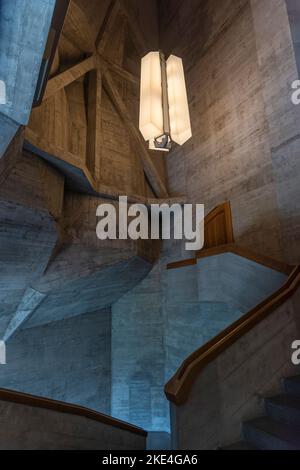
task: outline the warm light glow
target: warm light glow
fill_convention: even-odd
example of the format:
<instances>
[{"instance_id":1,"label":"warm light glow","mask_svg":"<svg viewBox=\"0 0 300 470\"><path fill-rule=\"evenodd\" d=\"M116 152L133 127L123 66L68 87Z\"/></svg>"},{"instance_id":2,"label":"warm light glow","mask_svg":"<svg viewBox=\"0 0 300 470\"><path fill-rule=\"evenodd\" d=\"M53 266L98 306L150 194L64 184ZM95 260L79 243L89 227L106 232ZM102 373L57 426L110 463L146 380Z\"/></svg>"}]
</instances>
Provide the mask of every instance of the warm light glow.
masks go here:
<instances>
[{"instance_id":1,"label":"warm light glow","mask_svg":"<svg viewBox=\"0 0 300 470\"><path fill-rule=\"evenodd\" d=\"M189 112L186 89L182 59L171 54L167 61L167 70L168 92L169 108L171 139L181 146L192 136Z\"/></svg>"},{"instance_id":2,"label":"warm light glow","mask_svg":"<svg viewBox=\"0 0 300 470\"><path fill-rule=\"evenodd\" d=\"M140 105L139 128L145 140L153 141L154 138L160 136L163 132L163 122L162 99L161 76L161 69L159 52L149 52L146 56L142 58L141 71Z\"/></svg>"}]
</instances>

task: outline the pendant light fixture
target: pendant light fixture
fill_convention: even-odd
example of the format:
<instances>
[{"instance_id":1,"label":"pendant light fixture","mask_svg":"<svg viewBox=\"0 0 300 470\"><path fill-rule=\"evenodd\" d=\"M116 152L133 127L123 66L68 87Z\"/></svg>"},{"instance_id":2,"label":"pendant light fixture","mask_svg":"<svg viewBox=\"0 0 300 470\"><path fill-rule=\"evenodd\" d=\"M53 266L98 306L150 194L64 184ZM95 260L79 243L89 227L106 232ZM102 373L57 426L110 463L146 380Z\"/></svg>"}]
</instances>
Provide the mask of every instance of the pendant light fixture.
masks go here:
<instances>
[{"instance_id":1,"label":"pendant light fixture","mask_svg":"<svg viewBox=\"0 0 300 470\"><path fill-rule=\"evenodd\" d=\"M171 54L166 62L163 52L152 51L142 58L141 65L140 110L139 121L139 128L145 140L149 142L149 148L155 150L170 151L172 142L182 145L192 136L187 96L182 59Z\"/></svg>"}]
</instances>

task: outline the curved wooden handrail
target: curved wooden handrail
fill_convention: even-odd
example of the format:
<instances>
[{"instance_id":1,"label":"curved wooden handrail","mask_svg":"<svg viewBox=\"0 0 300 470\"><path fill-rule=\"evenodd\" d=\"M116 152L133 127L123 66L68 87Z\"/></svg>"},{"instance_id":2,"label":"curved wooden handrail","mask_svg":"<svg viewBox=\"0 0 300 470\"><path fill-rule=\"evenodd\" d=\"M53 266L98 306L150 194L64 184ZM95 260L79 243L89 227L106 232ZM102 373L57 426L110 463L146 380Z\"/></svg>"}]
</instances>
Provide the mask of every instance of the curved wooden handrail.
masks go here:
<instances>
[{"instance_id":1,"label":"curved wooden handrail","mask_svg":"<svg viewBox=\"0 0 300 470\"><path fill-rule=\"evenodd\" d=\"M203 369L227 348L240 338L290 297L293 295L300 285L300 266L295 266L283 286L236 321L211 340L194 352L184 361L175 374L168 382L165 387L165 393L168 399L178 405L180 405L185 402L193 384L199 373Z\"/></svg>"},{"instance_id":2,"label":"curved wooden handrail","mask_svg":"<svg viewBox=\"0 0 300 470\"><path fill-rule=\"evenodd\" d=\"M80 416L82 416L99 422L146 437L148 433L143 429L138 427L93 410L82 406L33 395L11 390L0 388L0 400L35 407L52 410L58 412Z\"/></svg>"},{"instance_id":3,"label":"curved wooden handrail","mask_svg":"<svg viewBox=\"0 0 300 470\"><path fill-rule=\"evenodd\" d=\"M266 256L261 254L255 253L248 249L235 244L227 244L201 250L197 253L195 258L188 259L170 263L167 265L167 269L175 269L192 265L197 263L197 260L202 258L219 255L225 253L232 253L245 258L272 269L289 275L293 270L293 266Z\"/></svg>"}]
</instances>

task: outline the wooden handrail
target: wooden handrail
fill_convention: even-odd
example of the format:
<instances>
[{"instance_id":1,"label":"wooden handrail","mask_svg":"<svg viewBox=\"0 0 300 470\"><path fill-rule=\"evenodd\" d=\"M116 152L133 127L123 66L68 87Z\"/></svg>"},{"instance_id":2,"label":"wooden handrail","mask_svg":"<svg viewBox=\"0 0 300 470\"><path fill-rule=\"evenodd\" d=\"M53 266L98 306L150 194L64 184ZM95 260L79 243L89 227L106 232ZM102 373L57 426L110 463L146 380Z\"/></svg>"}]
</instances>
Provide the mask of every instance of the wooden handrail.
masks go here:
<instances>
[{"instance_id":1,"label":"wooden handrail","mask_svg":"<svg viewBox=\"0 0 300 470\"><path fill-rule=\"evenodd\" d=\"M206 216L204 221L205 235L208 239L202 250L197 252L194 258L169 263L166 269L176 269L197 264L200 259L225 253L232 253L279 272L284 273L289 276L284 285L271 295L193 353L184 361L175 374L168 382L165 387L165 393L168 399L178 405L182 404L187 398L191 388L200 371L222 352L263 319L290 296L300 284L300 274L299 267L294 267L239 246L234 243L232 219L230 203L226 202L215 208ZM221 240L226 240L222 244Z\"/></svg>"},{"instance_id":2,"label":"wooden handrail","mask_svg":"<svg viewBox=\"0 0 300 470\"><path fill-rule=\"evenodd\" d=\"M127 431L146 437L148 433L143 429L101 413L85 407L51 399L6 389L0 389L0 400L35 407L52 410L58 412L80 416L81 416Z\"/></svg>"},{"instance_id":3,"label":"wooden handrail","mask_svg":"<svg viewBox=\"0 0 300 470\"><path fill-rule=\"evenodd\" d=\"M184 361L175 374L168 382L165 387L165 392L167 399L179 406L186 401L193 384L200 372L203 369L226 349L235 342L289 298L293 295L300 285L300 265L294 267L287 280L277 291L253 308L211 340L194 352Z\"/></svg>"},{"instance_id":4,"label":"wooden handrail","mask_svg":"<svg viewBox=\"0 0 300 470\"><path fill-rule=\"evenodd\" d=\"M248 249L234 244L227 244L201 250L197 253L195 258L188 259L170 263L167 265L167 269L175 269L191 265L196 264L198 259L219 255L225 253L232 253L250 260L274 270L284 273L288 275L293 271L293 266L266 256L261 254L255 253Z\"/></svg>"}]
</instances>

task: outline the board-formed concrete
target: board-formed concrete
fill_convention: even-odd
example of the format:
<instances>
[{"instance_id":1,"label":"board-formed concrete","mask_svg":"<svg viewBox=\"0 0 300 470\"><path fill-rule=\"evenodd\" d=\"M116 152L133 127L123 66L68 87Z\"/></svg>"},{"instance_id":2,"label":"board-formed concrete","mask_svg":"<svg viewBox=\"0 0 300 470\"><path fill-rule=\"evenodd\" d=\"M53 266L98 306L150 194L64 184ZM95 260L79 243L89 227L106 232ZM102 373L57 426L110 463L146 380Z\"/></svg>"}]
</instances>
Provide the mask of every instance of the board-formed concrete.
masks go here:
<instances>
[{"instance_id":1,"label":"board-formed concrete","mask_svg":"<svg viewBox=\"0 0 300 470\"><path fill-rule=\"evenodd\" d=\"M6 104L0 105L0 112L20 124L26 125L28 122L41 64L51 22L53 12L55 4L55 0L26 0L2 0L0 14L1 45L0 72L0 79L4 81L6 85Z\"/></svg>"},{"instance_id":2,"label":"board-formed concrete","mask_svg":"<svg viewBox=\"0 0 300 470\"><path fill-rule=\"evenodd\" d=\"M182 57L185 69L193 136L184 146L173 151L167 158L170 191L181 191L185 193L189 202L204 203L207 211L226 200L230 200L233 216L234 233L237 242L256 251L292 263L299 263L299 209L300 205L299 180L300 176L299 157L299 129L300 107L291 103L292 83L298 76L295 53L299 55L298 36L292 40L290 20L293 16L294 26L298 25L297 11L299 2L288 1L290 17L284 0L217 0L185 1L171 0L167 2L160 2L161 47L166 54L173 53Z\"/></svg>"},{"instance_id":3,"label":"board-formed concrete","mask_svg":"<svg viewBox=\"0 0 300 470\"><path fill-rule=\"evenodd\" d=\"M0 446L1 450L109 450L142 450L146 448L146 436L130 431L84 417L60 412L13 403L0 400L1 423L0 434Z\"/></svg>"},{"instance_id":4,"label":"board-formed concrete","mask_svg":"<svg viewBox=\"0 0 300 470\"><path fill-rule=\"evenodd\" d=\"M22 300L26 290L38 278L42 275L47 266L50 257L58 239L55 222L53 218L45 211L22 206L23 205L5 201L0 197L0 263L1 267L0 274L0 335L2 336Z\"/></svg>"},{"instance_id":5,"label":"board-formed concrete","mask_svg":"<svg viewBox=\"0 0 300 470\"><path fill-rule=\"evenodd\" d=\"M150 256L147 252L147 247L131 240L99 240L96 235L96 227L97 223L96 210L99 204L108 201L71 191L66 187L63 175L47 163L30 153L24 151L17 158L0 187L0 261L2 268L0 275L0 297L2 301L0 309L0 336L7 339L20 327L31 327L99 310L110 305L147 275L151 267ZM33 291L42 302L32 303L31 296ZM119 204L113 202L117 210Z\"/></svg>"},{"instance_id":6,"label":"board-formed concrete","mask_svg":"<svg viewBox=\"0 0 300 470\"><path fill-rule=\"evenodd\" d=\"M291 344L299 335L299 305L300 297L299 290L287 301L230 346L210 363L199 373L186 402L179 406L171 403L172 449L215 449L239 440L241 431L241 423L245 420L250 420L264 414L264 397L279 393L281 378L297 374L298 366L293 365L291 359Z\"/></svg>"},{"instance_id":7,"label":"board-formed concrete","mask_svg":"<svg viewBox=\"0 0 300 470\"><path fill-rule=\"evenodd\" d=\"M164 315L162 307L162 291L160 271L162 267L156 264L144 281L112 306L112 415L132 423L143 423L143 428L150 431L163 431L168 432L169 428L168 411L168 404L164 399L162 389L165 382L164 362L165 358L164 335Z\"/></svg>"},{"instance_id":8,"label":"board-formed concrete","mask_svg":"<svg viewBox=\"0 0 300 470\"><path fill-rule=\"evenodd\" d=\"M300 211L299 182L299 109L291 103L291 84L299 75L299 6L296 0L170 0L166 2L123 0L109 32L115 41L98 41L109 2L82 0L72 0L51 72L58 84L60 72L72 75L69 68L81 66L82 61L99 47L105 61L103 86L101 72L82 75L44 100L43 104L32 111L26 132L27 146L16 161L7 157L8 146L20 124L27 124L42 55L55 0L2 0L0 11L0 28L4 51L0 59L0 77L7 85L8 102L0 107L0 337L7 341L8 365L0 369L0 385L83 404L107 412L155 432L169 432L169 408L163 392L164 384L187 356L280 286L285 279L283 275L230 254L203 259L194 266L166 272L163 257L150 271L152 260L144 245L130 241L98 241L95 234L97 205L103 201L99 194L109 198L121 194L146 199L153 197L136 144L129 135L138 123L138 79L141 55L149 48L162 48L166 54L171 52L183 57L190 105L193 136L182 148L174 147L168 157L168 179L165 171L164 158L158 153L149 156L170 194L186 194L188 202L204 203L207 211L227 200L231 201L235 239L238 243L261 253L293 263L299 262ZM234 372L244 343L232 353L223 357L205 379L202 422L208 425L207 445L215 445L219 430L226 431L232 440L241 417L238 411L250 409L255 401L247 388L248 364L239 366L240 384ZM261 363L275 349L284 354L282 335L290 340L293 324L289 310L277 316L281 332L272 324L264 347L260 330L248 343L259 350ZM188 434L184 434L181 425L193 434L195 446L203 444L194 425L197 418L193 408L179 416L179 446L187 446ZM227 386L215 388L211 398L221 401L235 396L235 404L215 415L214 403L210 401L206 410L207 391L215 379ZM252 357L249 364L254 383L261 389L260 375L268 373ZM23 414L9 408L9 434L18 425L21 437ZM71 433L73 442L62 440L61 446L84 446L63 423L60 431ZM167 243L170 256L176 259L182 243ZM54 446L53 437L46 435L44 444ZM268 363L274 372L278 354ZM219 423L225 416L229 424Z\"/></svg>"},{"instance_id":9,"label":"board-formed concrete","mask_svg":"<svg viewBox=\"0 0 300 470\"><path fill-rule=\"evenodd\" d=\"M158 262L145 279L112 306L112 414L121 419L129 421L150 431L170 432L169 405L164 394L164 385L172 376L186 357L226 328L246 312L280 287L286 279L285 275L231 253L199 259L197 264L177 269L166 270L166 260Z\"/></svg>"},{"instance_id":10,"label":"board-formed concrete","mask_svg":"<svg viewBox=\"0 0 300 470\"><path fill-rule=\"evenodd\" d=\"M0 387L81 405L110 415L111 371L111 318L110 309L104 309L87 314L37 327L18 330L6 343L6 365L0 367Z\"/></svg>"},{"instance_id":11,"label":"board-formed concrete","mask_svg":"<svg viewBox=\"0 0 300 470\"><path fill-rule=\"evenodd\" d=\"M35 311L33 316L24 324L24 328L40 325L67 318L110 306L125 293L130 290L146 276L150 268L150 264L138 257L133 257L128 260L117 262L110 266L104 266L99 268L96 272L73 281L68 281L59 287L49 290L45 299Z\"/></svg>"},{"instance_id":12,"label":"board-formed concrete","mask_svg":"<svg viewBox=\"0 0 300 470\"><path fill-rule=\"evenodd\" d=\"M13 138L17 132L20 125L11 119L5 116L0 114L0 127L1 131L0 136L0 158L3 156Z\"/></svg>"}]
</instances>

